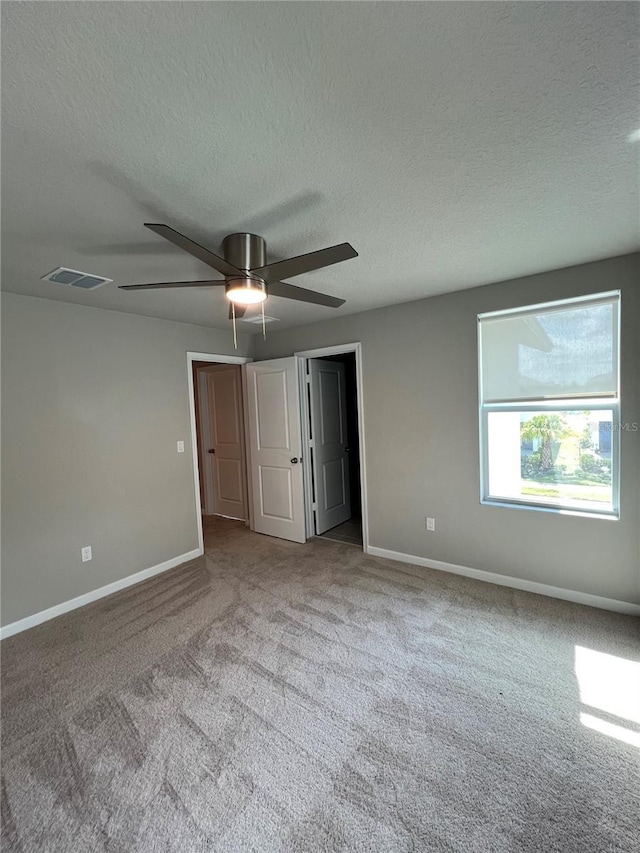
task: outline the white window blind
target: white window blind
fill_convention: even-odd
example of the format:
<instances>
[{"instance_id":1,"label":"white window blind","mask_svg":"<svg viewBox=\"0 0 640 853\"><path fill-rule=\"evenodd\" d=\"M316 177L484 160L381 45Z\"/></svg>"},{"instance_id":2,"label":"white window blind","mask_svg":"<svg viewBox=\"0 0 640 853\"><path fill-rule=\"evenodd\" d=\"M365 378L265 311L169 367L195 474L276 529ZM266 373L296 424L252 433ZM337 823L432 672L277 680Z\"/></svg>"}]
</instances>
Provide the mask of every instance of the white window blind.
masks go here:
<instances>
[{"instance_id":1,"label":"white window blind","mask_svg":"<svg viewBox=\"0 0 640 853\"><path fill-rule=\"evenodd\" d=\"M610 293L591 299L575 300L569 305L558 303L525 309L479 316L482 358L481 369L481 393L483 403L554 398L599 397L616 397L618 390L618 327L619 293Z\"/></svg>"}]
</instances>

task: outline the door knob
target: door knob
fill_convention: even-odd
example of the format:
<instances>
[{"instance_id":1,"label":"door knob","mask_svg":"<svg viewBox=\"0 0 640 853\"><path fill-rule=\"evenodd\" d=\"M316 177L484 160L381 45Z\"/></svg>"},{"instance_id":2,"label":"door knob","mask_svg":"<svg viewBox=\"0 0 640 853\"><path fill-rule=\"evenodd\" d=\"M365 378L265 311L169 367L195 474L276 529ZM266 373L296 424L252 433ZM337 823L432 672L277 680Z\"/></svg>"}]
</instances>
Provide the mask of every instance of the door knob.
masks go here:
<instances>
[{"instance_id":1,"label":"door knob","mask_svg":"<svg viewBox=\"0 0 640 853\"><path fill-rule=\"evenodd\" d=\"M296 464L298 462L298 458L296 457L294 457L290 460L292 464Z\"/></svg>"},{"instance_id":2,"label":"door knob","mask_svg":"<svg viewBox=\"0 0 640 853\"><path fill-rule=\"evenodd\" d=\"M215 450L214 448L210 448L209 450L208 448L208 453L211 454L215 454Z\"/></svg>"},{"instance_id":3,"label":"door knob","mask_svg":"<svg viewBox=\"0 0 640 853\"><path fill-rule=\"evenodd\" d=\"M345 452L348 453L350 452L350 448L348 447L349 446L345 447Z\"/></svg>"}]
</instances>

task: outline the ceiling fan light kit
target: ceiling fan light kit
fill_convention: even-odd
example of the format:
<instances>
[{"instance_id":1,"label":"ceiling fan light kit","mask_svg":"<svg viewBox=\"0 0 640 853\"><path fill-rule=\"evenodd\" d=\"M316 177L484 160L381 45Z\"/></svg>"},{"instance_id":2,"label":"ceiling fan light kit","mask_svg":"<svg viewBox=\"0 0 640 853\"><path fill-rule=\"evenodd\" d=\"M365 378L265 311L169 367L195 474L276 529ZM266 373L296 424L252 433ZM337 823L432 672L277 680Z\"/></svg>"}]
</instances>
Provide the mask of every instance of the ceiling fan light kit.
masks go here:
<instances>
[{"instance_id":1,"label":"ceiling fan light kit","mask_svg":"<svg viewBox=\"0 0 640 853\"><path fill-rule=\"evenodd\" d=\"M156 289L178 287L208 287L225 285L225 295L230 303L229 318L233 320L234 342L236 338L235 320L242 317L248 305L261 304L264 313L264 302L269 295L332 307L340 307L345 300L292 285L280 280L289 278L353 258L359 255L348 242L266 265L266 242L261 236L243 232L231 234L223 239L223 258L164 224L144 223L146 227L191 254L223 275L224 279L187 282L166 282L138 285L126 285L119 288L127 290Z\"/></svg>"},{"instance_id":2,"label":"ceiling fan light kit","mask_svg":"<svg viewBox=\"0 0 640 853\"><path fill-rule=\"evenodd\" d=\"M247 277L240 279L228 279L225 288L227 298L238 305L250 305L263 302L267 297L266 287L265 282Z\"/></svg>"}]
</instances>

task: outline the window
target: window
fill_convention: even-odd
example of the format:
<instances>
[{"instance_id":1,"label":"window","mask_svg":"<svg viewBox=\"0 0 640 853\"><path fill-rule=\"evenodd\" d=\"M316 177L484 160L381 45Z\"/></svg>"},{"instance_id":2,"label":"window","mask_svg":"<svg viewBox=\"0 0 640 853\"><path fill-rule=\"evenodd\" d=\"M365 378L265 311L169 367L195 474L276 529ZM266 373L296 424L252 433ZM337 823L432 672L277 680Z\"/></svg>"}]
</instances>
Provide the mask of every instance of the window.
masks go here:
<instances>
[{"instance_id":1,"label":"window","mask_svg":"<svg viewBox=\"0 0 640 853\"><path fill-rule=\"evenodd\" d=\"M485 503L618 516L619 425L619 291L538 305L478 315L481 481L481 501Z\"/></svg>"}]
</instances>

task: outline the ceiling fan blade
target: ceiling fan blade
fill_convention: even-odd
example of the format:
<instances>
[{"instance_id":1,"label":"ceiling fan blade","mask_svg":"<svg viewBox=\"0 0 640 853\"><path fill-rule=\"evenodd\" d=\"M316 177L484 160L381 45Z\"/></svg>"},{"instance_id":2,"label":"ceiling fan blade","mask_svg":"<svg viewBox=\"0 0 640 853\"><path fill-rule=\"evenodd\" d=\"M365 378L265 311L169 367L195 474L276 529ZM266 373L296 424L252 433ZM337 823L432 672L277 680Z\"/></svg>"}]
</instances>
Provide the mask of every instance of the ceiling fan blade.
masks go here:
<instances>
[{"instance_id":1,"label":"ceiling fan blade","mask_svg":"<svg viewBox=\"0 0 640 853\"><path fill-rule=\"evenodd\" d=\"M244 273L221 257L176 231L172 228L164 224L144 223L146 227L202 261L224 275L244 275Z\"/></svg>"},{"instance_id":2,"label":"ceiling fan blade","mask_svg":"<svg viewBox=\"0 0 640 853\"><path fill-rule=\"evenodd\" d=\"M119 289L134 290L171 288L194 287L207 287L224 285L226 282L225 278L218 280L193 281L181 282L165 282L144 284L119 286Z\"/></svg>"},{"instance_id":3,"label":"ceiling fan blade","mask_svg":"<svg viewBox=\"0 0 640 853\"><path fill-rule=\"evenodd\" d=\"M268 285L268 295L286 298L304 302L322 305L337 308L344 304L345 300L318 292L306 289L282 282L273 282Z\"/></svg>"},{"instance_id":4,"label":"ceiling fan blade","mask_svg":"<svg viewBox=\"0 0 640 853\"><path fill-rule=\"evenodd\" d=\"M244 315L247 309L246 305L235 304L235 319L241 319ZM233 303L230 303L229 306L228 319L233 319Z\"/></svg>"},{"instance_id":5,"label":"ceiling fan blade","mask_svg":"<svg viewBox=\"0 0 640 853\"><path fill-rule=\"evenodd\" d=\"M252 269L251 273L265 280L268 284L292 277L359 256L354 248L348 243L343 243L338 245L273 263L260 268Z\"/></svg>"}]
</instances>

